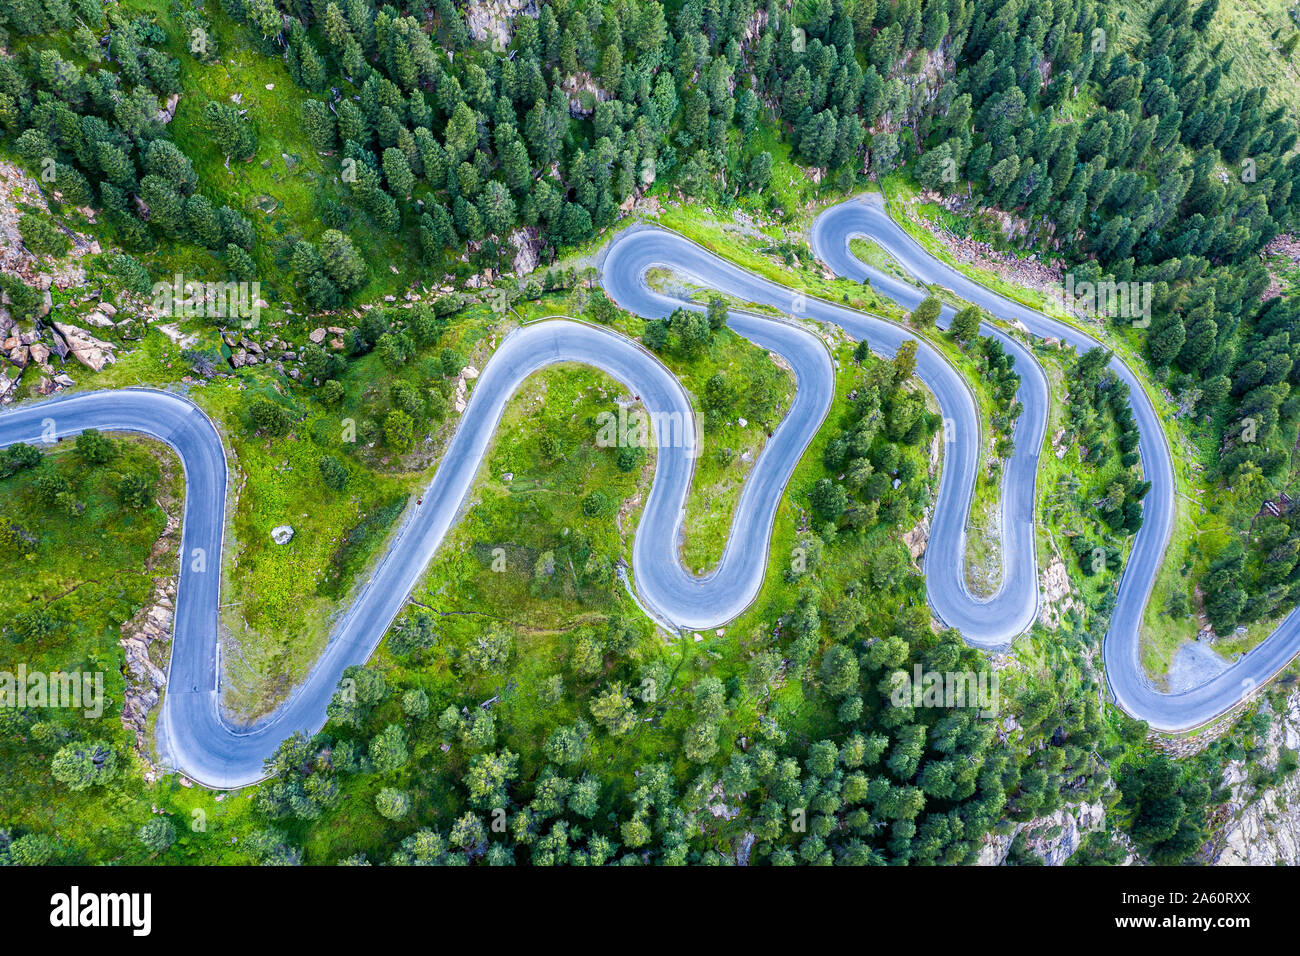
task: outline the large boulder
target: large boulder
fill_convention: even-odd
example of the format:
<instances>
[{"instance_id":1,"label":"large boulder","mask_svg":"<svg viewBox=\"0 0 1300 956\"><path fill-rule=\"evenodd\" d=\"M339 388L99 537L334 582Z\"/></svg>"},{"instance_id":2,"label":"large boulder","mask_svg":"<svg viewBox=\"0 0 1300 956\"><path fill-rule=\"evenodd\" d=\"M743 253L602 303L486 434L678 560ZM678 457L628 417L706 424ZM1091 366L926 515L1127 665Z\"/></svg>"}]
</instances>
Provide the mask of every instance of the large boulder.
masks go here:
<instances>
[{"instance_id":1,"label":"large boulder","mask_svg":"<svg viewBox=\"0 0 1300 956\"><path fill-rule=\"evenodd\" d=\"M66 344L68 350L77 361L96 372L101 371L105 365L116 361L114 353L116 346L98 339L82 329L65 323L55 322L54 329Z\"/></svg>"}]
</instances>

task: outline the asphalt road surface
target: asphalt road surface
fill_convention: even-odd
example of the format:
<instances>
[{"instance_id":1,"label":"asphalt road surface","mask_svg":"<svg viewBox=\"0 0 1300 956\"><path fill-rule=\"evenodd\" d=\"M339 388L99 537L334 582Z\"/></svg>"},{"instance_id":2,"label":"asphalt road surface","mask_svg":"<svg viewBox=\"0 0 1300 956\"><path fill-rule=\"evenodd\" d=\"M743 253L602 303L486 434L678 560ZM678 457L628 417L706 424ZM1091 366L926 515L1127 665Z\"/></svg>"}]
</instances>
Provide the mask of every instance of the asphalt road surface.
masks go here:
<instances>
[{"instance_id":1,"label":"asphalt road surface","mask_svg":"<svg viewBox=\"0 0 1300 956\"><path fill-rule=\"evenodd\" d=\"M1300 651L1300 609L1291 612L1266 640L1208 682L1179 694L1162 693L1151 684L1140 662L1139 626L1173 527L1175 483L1172 462L1158 413L1134 372L1117 357L1109 365L1130 388L1130 400L1140 433L1139 450L1144 477L1153 484L1144 501L1144 518L1123 573L1103 652L1107 680L1120 708L1160 730L1175 732L1192 729L1223 713L1281 671ZM943 286L998 318L1020 323L1037 337L1055 337L1083 352L1101 343L1069 324L1002 297L933 257L889 217L879 202L870 198L841 203L822 214L815 223L811 237L814 252L836 272L859 280L870 273L873 287L893 297L894 289L849 253L849 240L859 237L875 240L921 283ZM1020 397L1028 414L1046 411L1032 408L1043 400L1039 393L1022 385ZM929 576L928 589L944 588L946 579ZM1033 443L1036 450L1042 445L1041 429ZM1022 440L1019 429L1016 436L1018 454Z\"/></svg>"},{"instance_id":2,"label":"asphalt road surface","mask_svg":"<svg viewBox=\"0 0 1300 956\"><path fill-rule=\"evenodd\" d=\"M634 544L632 572L639 598L659 616L686 630L714 627L734 619L752 602L762 583L776 507L794 468L825 416L833 395L833 360L818 336L794 324L734 311L727 320L735 331L786 359L798 383L790 410L764 447L742 490L722 559L714 570L697 577L682 567L676 547L699 442L689 399L671 372L646 350L609 330L559 318L524 326L507 336L478 379L459 427L418 507L410 509L386 554L334 626L329 643L309 675L271 716L253 726L234 725L221 712L217 624L227 471L220 436L202 411L175 393L140 389L86 392L0 413L0 446L70 438L86 428L143 433L171 445L183 463L187 485L172 657L156 735L162 760L210 788L240 788L265 777L264 761L293 731L313 732L323 726L327 705L346 667L368 661L460 512L508 400L526 378L550 364L577 362L602 369L639 397L651 416L659 450L656 471ZM1033 524L1034 485L1049 403L1047 379L1027 349L991 325L982 330L1001 339L1022 378L1014 453L1004 472L1001 505L1003 583L992 598L976 599L965 584L965 532L981 446L979 415L967 384L941 354L901 326L829 302L802 296L719 258L676 234L654 227L633 227L620 233L605 251L600 267L602 285L619 305L644 317L662 317L684 303L654 291L644 282L647 270L659 266L743 301L773 306L795 318L835 324L888 359L905 339L917 341L917 373L939 402L944 420L944 462L924 568L934 613L976 647L999 651L1027 629L1037 614L1039 598ZM1179 695L1162 694L1151 686L1140 666L1137 628L1172 527L1174 483L1168 450L1155 410L1132 372L1116 359L1111 365L1131 389L1145 477L1153 483L1103 650L1109 680L1119 706L1161 730L1182 731L1217 716L1283 668L1300 649L1300 619L1295 612L1260 646L1210 682ZM1085 350L1099 343L1064 323L1005 299L934 259L871 201L853 200L827 210L813 225L812 248L831 269L912 307L925 295L917 287L871 269L848 253L853 236L871 238L888 250L918 282L943 286L994 315Z\"/></svg>"}]
</instances>

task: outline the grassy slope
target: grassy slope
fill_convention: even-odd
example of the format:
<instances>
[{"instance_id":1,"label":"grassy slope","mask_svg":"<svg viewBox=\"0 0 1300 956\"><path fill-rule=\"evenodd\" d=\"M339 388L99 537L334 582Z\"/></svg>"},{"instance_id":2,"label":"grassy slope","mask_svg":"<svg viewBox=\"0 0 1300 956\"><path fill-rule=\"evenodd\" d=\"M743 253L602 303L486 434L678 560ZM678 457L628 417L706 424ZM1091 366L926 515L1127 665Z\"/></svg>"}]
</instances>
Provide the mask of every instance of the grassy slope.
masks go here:
<instances>
[{"instance_id":1,"label":"grassy slope","mask_svg":"<svg viewBox=\"0 0 1300 956\"><path fill-rule=\"evenodd\" d=\"M1264 86L1267 101L1273 107L1284 106L1293 113L1300 111L1300 50L1293 51L1290 57L1285 57L1279 47L1299 30L1294 0L1225 0L1220 5L1203 38L1207 48L1223 42L1223 59L1231 59L1233 66L1227 77L1227 83L1240 88ZM1127 42L1146 37L1145 23L1159 0L1138 0L1118 12L1121 39Z\"/></svg>"},{"instance_id":2,"label":"grassy slope","mask_svg":"<svg viewBox=\"0 0 1300 956\"><path fill-rule=\"evenodd\" d=\"M179 514L184 490L179 464L164 446L134 438L124 441L121 459L89 473L65 445L37 469L0 481L0 494L12 516L41 516L33 525L40 535L39 549L29 559L0 554L0 570L7 584L0 594L0 626L7 626L15 615L36 606L46 607L61 622L54 636L40 643L5 641L0 648L0 670L12 671L22 662L31 670L83 670L102 672L107 705L99 719L86 718L81 711L35 711L25 731L0 735L0 825L16 837L31 831L55 835L62 845L59 861L141 863L151 857L134 835L155 807L166 807L179 833L177 844L160 859L169 863L242 861L227 841L248 829L247 800L223 799L199 788L184 788L174 775L152 784L142 780L143 768L133 754L134 740L119 721L124 690L120 626L149 601L157 579L174 574L175 552L160 552L150 570L150 554L166 522L163 508ZM108 741L117 752L119 773L106 787L74 793L50 777L49 760L60 746L77 739ZM75 518L45 508L35 500L35 483L40 474L57 471L72 481L86 512ZM138 512L121 508L115 493L117 471L125 467L154 475L158 502Z\"/></svg>"}]
</instances>

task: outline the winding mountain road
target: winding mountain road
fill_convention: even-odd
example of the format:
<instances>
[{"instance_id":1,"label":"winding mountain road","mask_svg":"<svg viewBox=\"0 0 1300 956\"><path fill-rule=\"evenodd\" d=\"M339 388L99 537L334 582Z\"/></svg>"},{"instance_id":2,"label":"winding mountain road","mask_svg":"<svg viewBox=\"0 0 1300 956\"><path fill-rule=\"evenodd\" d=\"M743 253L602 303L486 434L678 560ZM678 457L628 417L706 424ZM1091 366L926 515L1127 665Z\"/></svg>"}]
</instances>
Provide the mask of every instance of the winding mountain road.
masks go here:
<instances>
[{"instance_id":1,"label":"winding mountain road","mask_svg":"<svg viewBox=\"0 0 1300 956\"><path fill-rule=\"evenodd\" d=\"M264 778L263 762L292 732L318 730L344 669L369 659L459 514L510 397L527 377L548 366L573 361L600 368L639 397L650 414L659 448L656 471L633 545L633 572L639 598L657 614L683 628L702 629L731 621L753 601L763 582L776 507L793 470L823 420L833 397L834 363L820 338L799 325L733 311L727 322L735 331L787 360L798 386L790 410L766 444L744 485L721 561L709 574L695 577L680 564L677 546L696 453L696 427L689 399L674 375L648 351L611 330L559 318L520 327L505 338L476 383L469 404L427 490L353 601L336 622L328 645L308 676L270 717L250 727L231 724L221 711L218 613L227 470L220 435L201 409L174 393L142 389L86 392L0 413L0 446L70 437L88 428L143 433L172 446L183 463L187 483L172 657L156 735L162 760L208 787L231 790ZM982 446L978 412L966 382L937 350L896 324L821 300L798 296L660 228L638 226L620 232L601 258L601 280L608 294L623 307L645 317L662 317L684 303L651 290L646 271L659 266L745 301L771 306L802 319L835 324L889 358L904 340L918 340L916 373L936 397L945 421L945 455L924 571L935 615L982 649L1004 649L1033 622L1039 607L1033 521L1035 479L1050 399L1046 377L1027 348L992 325L982 330L1001 339L1021 376L1015 452L1005 468L1002 499L1002 586L988 599L975 598L965 585L965 530ZM1173 523L1173 468L1156 412L1133 373L1117 360L1111 365L1131 387L1144 470L1153 487L1146 500L1146 519L1126 568L1105 649L1108 676L1120 707L1164 731L1188 730L1223 712L1284 667L1300 648L1300 617L1293 613L1260 647L1208 683L1178 696L1159 693L1145 679L1138 656L1138 624ZM944 286L999 318L1019 321L1038 336L1055 336L1083 350L1098 343L1065 324L998 296L931 257L874 203L854 200L827 210L814 225L812 241L816 254L840 275L860 280L910 308L924 296L916 287L866 267L848 252L853 236L875 239L921 282Z\"/></svg>"},{"instance_id":2,"label":"winding mountain road","mask_svg":"<svg viewBox=\"0 0 1300 956\"><path fill-rule=\"evenodd\" d=\"M1167 694L1153 686L1141 665L1139 632L1144 608L1155 582L1174 522L1176 483L1169 449L1158 413L1140 379L1116 356L1109 366L1130 389L1130 401L1140 433L1139 452L1145 479L1153 484L1144 501L1144 519L1123 572L1103 651L1107 679L1117 704L1129 714L1148 722L1155 729L1170 732L1189 731L1224 713L1287 666L1300 652L1300 608L1290 613L1267 639L1212 679L1183 693ZM933 257L890 217L878 199L870 196L831 207L815 221L811 238L814 252L836 273L859 280L870 277L872 287L908 305L906 285L863 264L849 252L849 242L857 236L877 242L921 283L943 287L1000 319L1022 324L1034 337L1056 337L1082 353L1103 344L1075 327L1001 296ZM1035 388L1025 389L1023 381L1020 395L1027 415L1042 398ZM947 576L930 574L926 583L931 592L949 586ZM1043 431L1032 439L1035 451L1042 446ZM1020 430L1016 431L1017 455L1022 451ZM1024 374L1019 354L1016 368Z\"/></svg>"}]
</instances>

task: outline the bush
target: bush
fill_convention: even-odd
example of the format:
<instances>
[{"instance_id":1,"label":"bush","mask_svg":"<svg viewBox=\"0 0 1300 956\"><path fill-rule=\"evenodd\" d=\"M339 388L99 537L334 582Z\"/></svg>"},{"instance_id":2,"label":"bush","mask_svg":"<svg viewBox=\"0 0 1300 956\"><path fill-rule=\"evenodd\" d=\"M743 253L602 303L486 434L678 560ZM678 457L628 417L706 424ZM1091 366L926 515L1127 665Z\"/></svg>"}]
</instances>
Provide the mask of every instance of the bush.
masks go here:
<instances>
[{"instance_id":1,"label":"bush","mask_svg":"<svg viewBox=\"0 0 1300 956\"><path fill-rule=\"evenodd\" d=\"M76 451L87 464L94 465L102 465L114 459L118 452L116 444L96 429L87 429L77 436L75 443Z\"/></svg>"},{"instance_id":2,"label":"bush","mask_svg":"<svg viewBox=\"0 0 1300 956\"><path fill-rule=\"evenodd\" d=\"M108 270L113 279L126 291L140 295L148 294L152 287L150 276L145 267L131 255L123 253L118 253L109 260Z\"/></svg>"},{"instance_id":3,"label":"bush","mask_svg":"<svg viewBox=\"0 0 1300 956\"><path fill-rule=\"evenodd\" d=\"M403 819L410 813L412 802L409 794L404 791L393 788L383 788L376 796L376 808L380 815L387 819L395 821Z\"/></svg>"},{"instance_id":4,"label":"bush","mask_svg":"<svg viewBox=\"0 0 1300 956\"><path fill-rule=\"evenodd\" d=\"M324 484L333 491L341 491L347 484L349 477L347 469L339 459L332 455L327 454L321 457L319 466Z\"/></svg>"},{"instance_id":5,"label":"bush","mask_svg":"<svg viewBox=\"0 0 1300 956\"><path fill-rule=\"evenodd\" d=\"M138 829L138 838L144 846L154 853L160 853L166 851L176 840L176 828L166 816L155 816Z\"/></svg>"},{"instance_id":6,"label":"bush","mask_svg":"<svg viewBox=\"0 0 1300 956\"><path fill-rule=\"evenodd\" d=\"M288 433L292 426L292 419L287 410L278 404L267 399L262 398L254 401L249 408L249 414L252 425L255 431L262 431L272 437L282 437Z\"/></svg>"},{"instance_id":7,"label":"bush","mask_svg":"<svg viewBox=\"0 0 1300 956\"><path fill-rule=\"evenodd\" d=\"M0 478L7 478L19 471L35 467L40 464L44 457L43 452L37 447L20 442L0 451Z\"/></svg>"},{"instance_id":8,"label":"bush","mask_svg":"<svg viewBox=\"0 0 1300 956\"><path fill-rule=\"evenodd\" d=\"M113 780L117 770L117 755L107 742L101 740L88 744L80 741L67 745L58 751L51 762L51 772L54 778L74 791L81 791L95 785L103 785Z\"/></svg>"},{"instance_id":9,"label":"bush","mask_svg":"<svg viewBox=\"0 0 1300 956\"><path fill-rule=\"evenodd\" d=\"M118 487L118 494L123 506L138 510L145 508L153 500L154 490L154 483L144 476L133 472L128 472L121 476Z\"/></svg>"},{"instance_id":10,"label":"bush","mask_svg":"<svg viewBox=\"0 0 1300 956\"><path fill-rule=\"evenodd\" d=\"M660 351L666 346L668 338L668 323L663 320L650 320L645 323L645 327L642 336L642 342L648 348L654 351Z\"/></svg>"},{"instance_id":11,"label":"bush","mask_svg":"<svg viewBox=\"0 0 1300 956\"><path fill-rule=\"evenodd\" d=\"M611 502L609 497L604 491L596 490L586 495L582 500L582 509L585 516L593 518L604 516L609 513Z\"/></svg>"},{"instance_id":12,"label":"bush","mask_svg":"<svg viewBox=\"0 0 1300 956\"><path fill-rule=\"evenodd\" d=\"M428 715L430 708L429 698L425 690L415 688L404 692L401 702L403 712L408 716L418 719L422 719Z\"/></svg>"},{"instance_id":13,"label":"bush","mask_svg":"<svg viewBox=\"0 0 1300 956\"><path fill-rule=\"evenodd\" d=\"M617 449L615 458L618 469L623 472L631 472L639 466L643 457L643 450L635 445L623 445Z\"/></svg>"},{"instance_id":14,"label":"bush","mask_svg":"<svg viewBox=\"0 0 1300 956\"><path fill-rule=\"evenodd\" d=\"M12 554L23 555L34 553L39 542L39 538L22 525L14 521L9 515L0 516L0 549Z\"/></svg>"},{"instance_id":15,"label":"bush","mask_svg":"<svg viewBox=\"0 0 1300 956\"><path fill-rule=\"evenodd\" d=\"M67 253L71 247L71 241L47 216L33 213L25 213L20 217L19 228L24 244L34 255L41 256L58 257Z\"/></svg>"},{"instance_id":16,"label":"bush","mask_svg":"<svg viewBox=\"0 0 1300 956\"><path fill-rule=\"evenodd\" d=\"M320 387L318 395L322 403L328 406L335 406L342 402L345 394L343 387L337 380L332 379L327 381Z\"/></svg>"},{"instance_id":17,"label":"bush","mask_svg":"<svg viewBox=\"0 0 1300 956\"><path fill-rule=\"evenodd\" d=\"M384 432L385 440L390 448L399 454L404 454L410 451L414 443L414 423L410 416L400 410L394 409L389 412L384 423Z\"/></svg>"},{"instance_id":18,"label":"bush","mask_svg":"<svg viewBox=\"0 0 1300 956\"><path fill-rule=\"evenodd\" d=\"M8 848L9 861L15 866L42 866L54 861L60 849L59 844L54 839L43 834L28 834L15 840Z\"/></svg>"},{"instance_id":19,"label":"bush","mask_svg":"<svg viewBox=\"0 0 1300 956\"><path fill-rule=\"evenodd\" d=\"M71 490L71 485L66 477L56 472L42 474L36 479L34 487L36 496L41 503L47 506L53 505L60 495Z\"/></svg>"},{"instance_id":20,"label":"bush","mask_svg":"<svg viewBox=\"0 0 1300 956\"><path fill-rule=\"evenodd\" d=\"M446 376L450 377L458 375L465 363L462 354L449 347L442 350L440 356L440 365L442 373Z\"/></svg>"}]
</instances>

